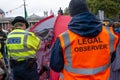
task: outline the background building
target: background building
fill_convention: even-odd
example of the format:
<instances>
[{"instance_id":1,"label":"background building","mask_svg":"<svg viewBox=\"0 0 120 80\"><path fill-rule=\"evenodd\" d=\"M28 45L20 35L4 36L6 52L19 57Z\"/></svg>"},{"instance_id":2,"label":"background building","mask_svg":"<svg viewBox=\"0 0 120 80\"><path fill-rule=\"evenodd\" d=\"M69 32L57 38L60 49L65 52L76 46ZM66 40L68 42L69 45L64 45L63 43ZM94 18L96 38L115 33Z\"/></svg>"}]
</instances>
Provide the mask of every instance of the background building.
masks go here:
<instances>
[{"instance_id":1,"label":"background building","mask_svg":"<svg viewBox=\"0 0 120 80\"><path fill-rule=\"evenodd\" d=\"M12 25L10 24L11 22L14 18L15 17L5 17L5 14L3 10L1 8L0 11L0 23L2 23L2 26L4 30L9 30L7 29L12 28ZM46 17L44 16L41 17L35 14L33 14L29 16L28 15L27 20L30 26L31 27L42 19Z\"/></svg>"}]
</instances>

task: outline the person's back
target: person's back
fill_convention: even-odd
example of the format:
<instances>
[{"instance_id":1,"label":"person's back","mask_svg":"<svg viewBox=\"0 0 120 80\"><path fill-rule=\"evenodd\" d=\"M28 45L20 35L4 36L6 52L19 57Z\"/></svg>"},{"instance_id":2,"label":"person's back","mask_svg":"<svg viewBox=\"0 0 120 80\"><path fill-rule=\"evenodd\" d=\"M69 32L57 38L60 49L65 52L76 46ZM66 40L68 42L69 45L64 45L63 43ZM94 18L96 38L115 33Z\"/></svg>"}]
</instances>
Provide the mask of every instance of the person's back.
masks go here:
<instances>
[{"instance_id":1,"label":"person's back","mask_svg":"<svg viewBox=\"0 0 120 80\"><path fill-rule=\"evenodd\" d=\"M27 21L22 17L19 16L17 17L13 20L12 25L16 27L15 28L12 32L10 32L7 38L6 45L7 43L8 55L10 59L10 63L11 67L13 70L14 79L17 80L39 80L39 77L37 71L37 64L35 62L36 58L35 60L35 56L36 52L39 48L40 41L38 37L36 37L34 33L26 31L25 30L28 25Z\"/></svg>"},{"instance_id":2,"label":"person's back","mask_svg":"<svg viewBox=\"0 0 120 80\"><path fill-rule=\"evenodd\" d=\"M109 30L109 26L108 28L104 27L102 27L102 25L101 21L97 19L94 15L90 13L87 7L86 0L71 0L69 7L70 14L72 17L72 19L68 26L68 30L60 35L58 37L56 41L52 50L52 53L50 62L50 66L54 71L59 72L60 72L60 80L108 80L110 76L110 66L111 62L110 61L112 53L114 53L116 49L116 47L118 40L117 36L113 35Z\"/></svg>"}]
</instances>

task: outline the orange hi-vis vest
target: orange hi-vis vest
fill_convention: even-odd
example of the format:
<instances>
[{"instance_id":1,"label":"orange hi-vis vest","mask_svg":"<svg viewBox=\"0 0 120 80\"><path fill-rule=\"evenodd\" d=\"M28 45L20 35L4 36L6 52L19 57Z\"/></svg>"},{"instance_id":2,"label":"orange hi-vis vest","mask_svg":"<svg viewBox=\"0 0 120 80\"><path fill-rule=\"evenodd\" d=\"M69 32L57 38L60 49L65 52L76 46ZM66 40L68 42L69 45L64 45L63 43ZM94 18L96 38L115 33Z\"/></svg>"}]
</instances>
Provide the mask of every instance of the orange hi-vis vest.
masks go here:
<instances>
[{"instance_id":1,"label":"orange hi-vis vest","mask_svg":"<svg viewBox=\"0 0 120 80\"><path fill-rule=\"evenodd\" d=\"M59 36L60 41L64 58L64 67L60 74L60 76L59 80L109 80L110 75L110 71L111 57L112 53L116 50L116 48L118 41L118 37L112 34L107 28L103 27L101 32L96 37L90 38L80 36L76 34L69 30L60 35Z\"/></svg>"}]
</instances>

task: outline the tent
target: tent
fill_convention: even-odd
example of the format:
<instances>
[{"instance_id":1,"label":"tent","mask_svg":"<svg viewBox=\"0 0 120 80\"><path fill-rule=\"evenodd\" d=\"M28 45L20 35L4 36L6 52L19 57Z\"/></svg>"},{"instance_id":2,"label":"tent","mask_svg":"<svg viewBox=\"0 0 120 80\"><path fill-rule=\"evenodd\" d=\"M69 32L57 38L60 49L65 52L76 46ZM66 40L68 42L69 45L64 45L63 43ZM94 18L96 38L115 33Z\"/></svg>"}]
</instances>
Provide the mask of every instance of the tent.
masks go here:
<instances>
[{"instance_id":1,"label":"tent","mask_svg":"<svg viewBox=\"0 0 120 80\"><path fill-rule=\"evenodd\" d=\"M49 16L41 20L36 24L32 27L31 26L30 31L34 32L39 38L41 36L37 35L43 33L44 30L47 29L53 29L54 33L54 41L58 35L66 30L67 30L67 26L69 22L71 19L71 17L67 15L60 15L56 16L52 15L50 16Z\"/></svg>"},{"instance_id":2,"label":"tent","mask_svg":"<svg viewBox=\"0 0 120 80\"><path fill-rule=\"evenodd\" d=\"M70 16L60 15L59 15L56 20L54 27L54 31L55 35L54 33L54 39L56 39L59 34L67 30L69 28L67 27L69 22L71 19L71 17Z\"/></svg>"},{"instance_id":3,"label":"tent","mask_svg":"<svg viewBox=\"0 0 120 80\"><path fill-rule=\"evenodd\" d=\"M60 15L56 16L52 15L50 16L49 16L39 21L39 22L29 29L31 31L35 33L40 39L44 41L44 44L43 42L42 46L45 45L45 46L48 45L53 45L58 35L63 32L67 30L68 28L67 29L68 24L71 19L71 17L67 15ZM57 73L50 69L50 80L55 80L59 77L59 73ZM38 59L39 63L38 61L39 68L40 66L42 62L41 63L42 59L40 58L42 58L40 54L39 57L39 61ZM49 49L50 52L52 46L50 46ZM43 55L45 53L44 51ZM44 50L43 48L42 50ZM38 53L39 55L39 52Z\"/></svg>"}]
</instances>

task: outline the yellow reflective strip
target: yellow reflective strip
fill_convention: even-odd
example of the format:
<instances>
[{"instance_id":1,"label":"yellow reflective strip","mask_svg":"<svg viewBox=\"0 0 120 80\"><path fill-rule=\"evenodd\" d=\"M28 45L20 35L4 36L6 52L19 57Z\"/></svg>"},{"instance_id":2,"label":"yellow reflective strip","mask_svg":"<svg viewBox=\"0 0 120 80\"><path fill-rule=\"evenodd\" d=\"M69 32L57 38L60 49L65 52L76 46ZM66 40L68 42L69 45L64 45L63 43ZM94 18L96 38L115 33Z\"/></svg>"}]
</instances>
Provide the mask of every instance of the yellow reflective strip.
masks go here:
<instances>
[{"instance_id":1,"label":"yellow reflective strip","mask_svg":"<svg viewBox=\"0 0 120 80\"><path fill-rule=\"evenodd\" d=\"M26 60L31 58L35 58L35 55L32 55L32 54L28 56L14 56L12 57L11 55L10 59L12 60L16 60L19 61Z\"/></svg>"}]
</instances>

